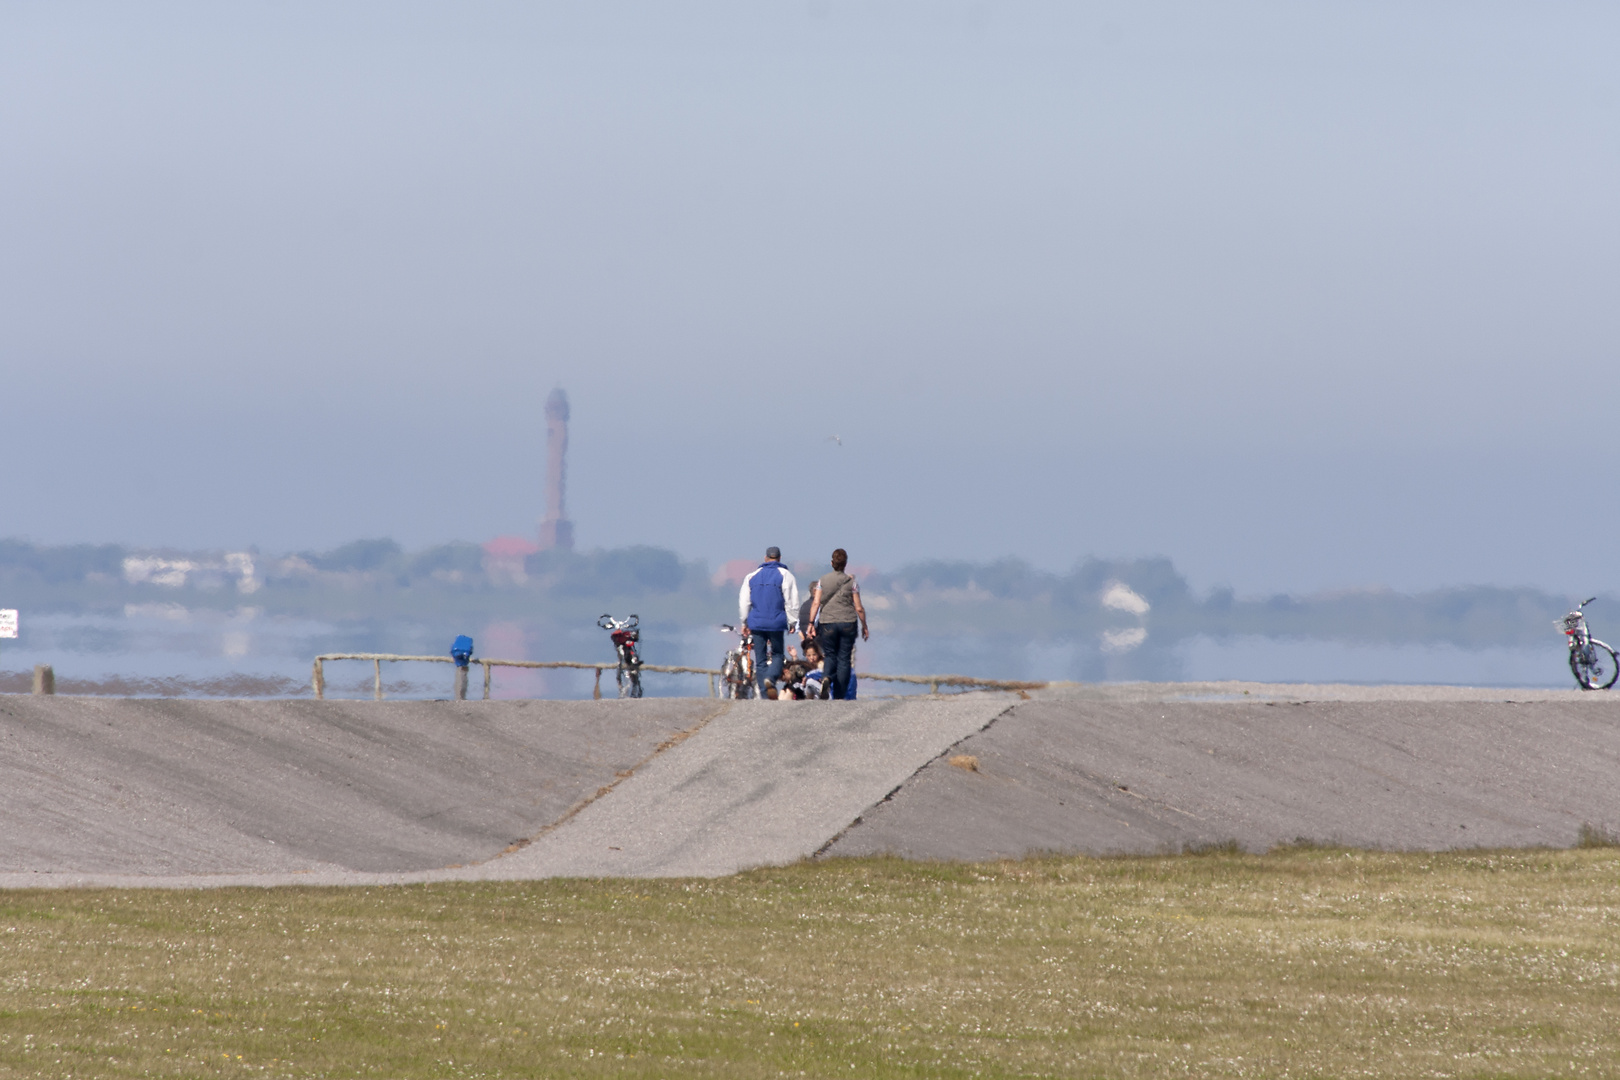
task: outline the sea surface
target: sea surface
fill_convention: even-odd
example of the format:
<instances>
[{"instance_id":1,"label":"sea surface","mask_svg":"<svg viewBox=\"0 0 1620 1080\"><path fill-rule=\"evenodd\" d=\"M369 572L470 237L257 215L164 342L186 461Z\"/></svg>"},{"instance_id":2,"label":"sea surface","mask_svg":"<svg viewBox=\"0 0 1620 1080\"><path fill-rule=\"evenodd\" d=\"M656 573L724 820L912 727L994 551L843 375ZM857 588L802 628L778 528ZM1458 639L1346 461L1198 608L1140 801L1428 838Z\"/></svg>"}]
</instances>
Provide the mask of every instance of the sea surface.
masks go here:
<instances>
[{"instance_id":1,"label":"sea surface","mask_svg":"<svg viewBox=\"0 0 1620 1080\"><path fill-rule=\"evenodd\" d=\"M474 635L477 655L506 659L599 662L605 666L602 693L614 697L613 650L604 632L593 626L561 626L537 620L470 627L372 622L335 623L270 616L249 607L232 612L193 611L174 605L139 605L118 614L23 616L19 639L0 641L0 691L26 691L35 664L52 665L60 693L184 696L309 696L312 661L320 653L355 652L444 655L458 632ZM857 649L857 670L888 674L960 674L1012 680L1189 681L1236 679L1276 682L1421 683L1510 687L1573 687L1561 638L1550 632L1545 647L1464 648L1450 644L1385 645L1253 636L1216 639L1199 635L1164 641L1149 629L1103 639L1053 640L1006 637L878 635ZM642 655L647 663L717 668L736 638L715 626L644 625ZM589 698L594 693L594 671L496 669L492 697ZM384 692L387 697L442 698L450 696L453 674L449 664L384 663ZM372 697L374 665L362 661L329 661L325 669L328 697ZM647 695L658 696L709 694L707 677L648 672L644 677ZM917 691L913 686L868 680L862 696ZM473 695L481 693L481 672L475 672Z\"/></svg>"}]
</instances>

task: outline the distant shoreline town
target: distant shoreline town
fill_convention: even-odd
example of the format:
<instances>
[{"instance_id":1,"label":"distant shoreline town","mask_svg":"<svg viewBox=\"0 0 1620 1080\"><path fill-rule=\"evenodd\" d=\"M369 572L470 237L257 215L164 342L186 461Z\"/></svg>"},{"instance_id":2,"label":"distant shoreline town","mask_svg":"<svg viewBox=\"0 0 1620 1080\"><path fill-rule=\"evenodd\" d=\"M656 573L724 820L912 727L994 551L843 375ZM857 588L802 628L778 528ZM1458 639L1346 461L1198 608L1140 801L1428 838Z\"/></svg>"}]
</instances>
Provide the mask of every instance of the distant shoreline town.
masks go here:
<instances>
[{"instance_id":1,"label":"distant shoreline town","mask_svg":"<svg viewBox=\"0 0 1620 1080\"><path fill-rule=\"evenodd\" d=\"M646 619L682 625L721 621L734 612L736 584L753 562L737 559L716 567L652 545L598 550L508 550L509 545L454 542L409 552L391 539L359 540L324 552L190 551L87 544L54 546L0 539L0 603L38 613L147 615L252 608L265 613L320 618L368 619L523 615L561 621L595 618L604 609L633 605ZM1296 596L1238 597L1228 588L1196 593L1168 559L1080 559L1068 572L1052 572L1009 558L990 562L924 560L887 571L862 567L863 592L878 626L912 635L990 634L1007 639L1092 640L1106 652L1127 653L1151 639L1158 645L1190 636L1258 635L1375 644L1443 643L1467 647L1508 646L1546 642L1550 621L1562 614L1568 599L1531 588L1455 587L1408 594L1374 588ZM821 569L808 563L793 568L807 578Z\"/></svg>"}]
</instances>

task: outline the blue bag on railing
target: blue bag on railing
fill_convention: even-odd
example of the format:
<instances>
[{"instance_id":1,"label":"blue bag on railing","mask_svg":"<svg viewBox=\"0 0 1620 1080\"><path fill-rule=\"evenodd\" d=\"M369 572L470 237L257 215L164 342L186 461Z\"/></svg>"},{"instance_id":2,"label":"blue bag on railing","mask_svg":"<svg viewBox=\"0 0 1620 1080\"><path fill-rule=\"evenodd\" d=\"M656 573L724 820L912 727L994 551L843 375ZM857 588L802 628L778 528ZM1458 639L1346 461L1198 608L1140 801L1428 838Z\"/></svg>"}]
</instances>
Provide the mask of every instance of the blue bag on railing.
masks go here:
<instances>
[{"instance_id":1,"label":"blue bag on railing","mask_svg":"<svg viewBox=\"0 0 1620 1080\"><path fill-rule=\"evenodd\" d=\"M460 635L455 639L451 649L451 656L456 666L464 668L468 666L473 652L474 644L473 639L466 635Z\"/></svg>"}]
</instances>

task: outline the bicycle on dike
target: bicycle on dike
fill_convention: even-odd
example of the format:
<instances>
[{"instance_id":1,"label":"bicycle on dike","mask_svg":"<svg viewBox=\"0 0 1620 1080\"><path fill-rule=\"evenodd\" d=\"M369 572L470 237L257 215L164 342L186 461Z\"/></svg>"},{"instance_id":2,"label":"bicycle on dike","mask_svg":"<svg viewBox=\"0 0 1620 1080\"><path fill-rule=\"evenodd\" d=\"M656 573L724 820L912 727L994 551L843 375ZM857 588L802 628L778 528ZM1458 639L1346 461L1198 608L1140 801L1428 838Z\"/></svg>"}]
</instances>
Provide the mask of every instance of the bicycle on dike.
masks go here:
<instances>
[{"instance_id":1,"label":"bicycle on dike","mask_svg":"<svg viewBox=\"0 0 1620 1080\"><path fill-rule=\"evenodd\" d=\"M751 631L746 625L738 627L723 623L719 629L729 633L739 633L742 637L737 648L728 650L722 663L720 697L730 699L750 699L756 696L753 645Z\"/></svg>"},{"instance_id":2,"label":"bicycle on dike","mask_svg":"<svg viewBox=\"0 0 1620 1080\"><path fill-rule=\"evenodd\" d=\"M623 698L639 698L643 696L639 672L642 664L637 645L639 638L639 616L633 613L625 619L615 620L610 614L605 614L597 620L597 626L611 631L611 638L616 650L618 664L617 669L618 697Z\"/></svg>"},{"instance_id":3,"label":"bicycle on dike","mask_svg":"<svg viewBox=\"0 0 1620 1080\"><path fill-rule=\"evenodd\" d=\"M1570 667L1578 685L1584 690L1608 689L1613 686L1620 675L1620 663L1613 648L1591 636L1584 614L1584 607L1595 600L1594 596L1582 602L1576 610L1572 611L1555 623L1567 637Z\"/></svg>"}]
</instances>

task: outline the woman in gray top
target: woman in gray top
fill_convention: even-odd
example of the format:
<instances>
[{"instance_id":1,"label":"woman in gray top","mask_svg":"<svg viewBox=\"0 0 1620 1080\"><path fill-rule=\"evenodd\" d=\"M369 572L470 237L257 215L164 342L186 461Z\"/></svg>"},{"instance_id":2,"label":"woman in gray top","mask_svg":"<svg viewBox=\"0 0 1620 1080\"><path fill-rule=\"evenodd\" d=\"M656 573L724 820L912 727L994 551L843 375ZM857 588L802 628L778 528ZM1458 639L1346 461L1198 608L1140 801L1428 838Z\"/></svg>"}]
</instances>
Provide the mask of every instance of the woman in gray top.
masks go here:
<instances>
[{"instance_id":1,"label":"woman in gray top","mask_svg":"<svg viewBox=\"0 0 1620 1080\"><path fill-rule=\"evenodd\" d=\"M824 654L832 698L842 700L846 697L851 675L851 655L854 648L857 620L862 641L869 639L867 620L856 580L844 571L847 564L847 552L839 547L831 555L832 572L823 576L814 586L809 621L816 630L816 637Z\"/></svg>"}]
</instances>

